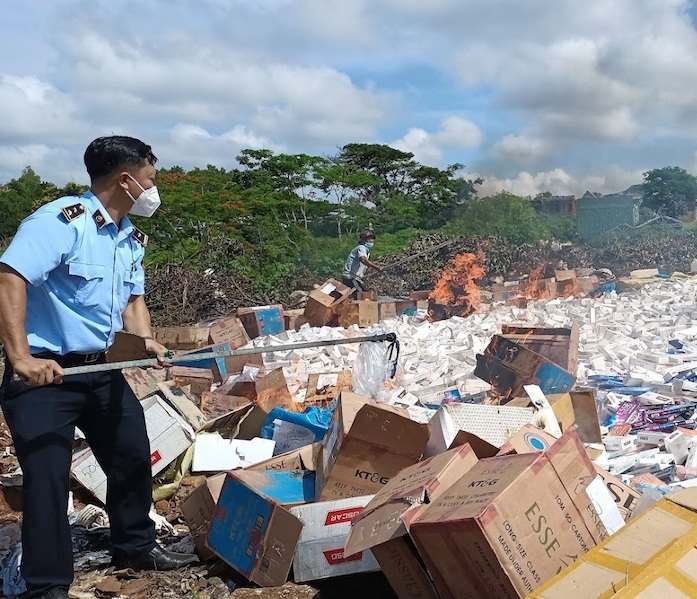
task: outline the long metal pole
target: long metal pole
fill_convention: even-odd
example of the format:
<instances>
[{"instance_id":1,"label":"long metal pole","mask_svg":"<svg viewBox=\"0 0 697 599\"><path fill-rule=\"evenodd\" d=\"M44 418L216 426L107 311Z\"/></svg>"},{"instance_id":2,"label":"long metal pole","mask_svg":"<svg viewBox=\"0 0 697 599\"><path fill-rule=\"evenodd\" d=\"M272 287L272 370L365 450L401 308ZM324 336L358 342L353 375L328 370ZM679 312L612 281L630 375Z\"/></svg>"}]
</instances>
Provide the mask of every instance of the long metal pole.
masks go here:
<instances>
[{"instance_id":1,"label":"long metal pole","mask_svg":"<svg viewBox=\"0 0 697 599\"><path fill-rule=\"evenodd\" d=\"M303 342L281 345L239 349L230 351L209 352L186 354L177 356L170 352L170 356L162 363L173 365L202 361L218 358L232 357L288 351L300 349L341 345L368 342L395 341L397 336L393 333L383 333L375 335L341 339ZM145 359L70 367L64 369L64 376L101 372L137 367L150 367L160 364L156 358ZM15 374L13 378L17 381L24 380Z\"/></svg>"}]
</instances>

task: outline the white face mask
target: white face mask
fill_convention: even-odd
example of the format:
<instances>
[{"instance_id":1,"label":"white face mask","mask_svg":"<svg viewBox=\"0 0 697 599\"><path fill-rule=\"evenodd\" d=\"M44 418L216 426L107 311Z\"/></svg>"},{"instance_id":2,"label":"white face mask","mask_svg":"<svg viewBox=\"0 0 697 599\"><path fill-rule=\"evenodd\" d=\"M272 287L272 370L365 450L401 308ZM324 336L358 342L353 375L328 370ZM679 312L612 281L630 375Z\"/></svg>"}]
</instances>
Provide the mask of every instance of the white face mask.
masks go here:
<instances>
[{"instance_id":1,"label":"white face mask","mask_svg":"<svg viewBox=\"0 0 697 599\"><path fill-rule=\"evenodd\" d=\"M161 204L159 193L156 186L146 189L141 186L130 174L129 176L143 191L137 198L133 198L132 194L126 190L129 196L134 203L132 208L129 210L129 214L146 217L151 217Z\"/></svg>"}]
</instances>

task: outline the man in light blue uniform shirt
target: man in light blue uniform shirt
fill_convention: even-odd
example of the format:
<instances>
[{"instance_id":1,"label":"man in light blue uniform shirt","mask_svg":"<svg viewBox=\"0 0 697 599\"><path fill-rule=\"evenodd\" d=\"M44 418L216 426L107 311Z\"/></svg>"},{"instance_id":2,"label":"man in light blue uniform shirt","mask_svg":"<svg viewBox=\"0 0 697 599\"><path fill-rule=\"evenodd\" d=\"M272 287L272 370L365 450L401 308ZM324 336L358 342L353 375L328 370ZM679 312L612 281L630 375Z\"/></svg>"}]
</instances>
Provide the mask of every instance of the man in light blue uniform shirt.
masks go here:
<instances>
[{"instance_id":1,"label":"man in light blue uniform shirt","mask_svg":"<svg viewBox=\"0 0 697 599\"><path fill-rule=\"evenodd\" d=\"M154 526L148 515L152 499L150 451L142 407L119 370L64 376L63 368L104 362L116 332L123 330L145 338L146 351L162 360L167 349L155 342L145 301L143 259L147 238L125 215L152 216L161 202L154 182L156 159L149 146L134 137L114 136L96 139L88 146L83 160L91 179L90 191L80 197L65 197L41 207L22 222L8 249L0 258L0 333L7 357L0 401L23 473L23 554L21 568L27 588L26 598L66 599L73 576L71 537L66 512L74 430L79 425L107 478L107 511L110 522L114 565L120 568L172 570L196 561L194 556L167 552L155 542ZM13 380L16 372L24 381Z\"/></svg>"}]
</instances>

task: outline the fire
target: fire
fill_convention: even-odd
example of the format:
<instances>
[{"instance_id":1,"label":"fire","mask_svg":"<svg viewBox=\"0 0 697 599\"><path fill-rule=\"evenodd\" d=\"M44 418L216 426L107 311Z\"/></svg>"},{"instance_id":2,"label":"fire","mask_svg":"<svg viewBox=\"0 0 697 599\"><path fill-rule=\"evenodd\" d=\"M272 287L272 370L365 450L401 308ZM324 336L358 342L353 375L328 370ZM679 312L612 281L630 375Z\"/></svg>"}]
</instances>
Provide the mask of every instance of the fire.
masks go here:
<instances>
[{"instance_id":1,"label":"fire","mask_svg":"<svg viewBox=\"0 0 697 599\"><path fill-rule=\"evenodd\" d=\"M540 265L531 272L528 278L527 286L525 292L525 297L532 299L545 299L548 295L546 288L540 285L539 283L542 278L544 267L544 265Z\"/></svg>"},{"instance_id":2,"label":"fire","mask_svg":"<svg viewBox=\"0 0 697 599\"><path fill-rule=\"evenodd\" d=\"M466 308L463 310L457 310L458 313L472 313L480 303L480 291L475 281L483 278L486 274L484 253L480 250L477 254L471 253L463 253L454 257L444 268L434 290L428 297L431 302L441 306Z\"/></svg>"}]
</instances>

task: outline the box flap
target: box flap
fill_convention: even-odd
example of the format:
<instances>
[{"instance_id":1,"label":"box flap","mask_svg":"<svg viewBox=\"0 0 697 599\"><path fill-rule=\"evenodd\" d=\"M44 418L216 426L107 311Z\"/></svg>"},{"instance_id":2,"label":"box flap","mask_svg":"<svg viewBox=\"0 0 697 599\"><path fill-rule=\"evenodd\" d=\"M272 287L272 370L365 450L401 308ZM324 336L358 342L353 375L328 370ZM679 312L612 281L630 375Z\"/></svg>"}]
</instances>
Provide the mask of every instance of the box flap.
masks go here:
<instances>
[{"instance_id":1,"label":"box flap","mask_svg":"<svg viewBox=\"0 0 697 599\"><path fill-rule=\"evenodd\" d=\"M425 508L412 522L412 526L443 521L463 520L477 517L497 497L509 488L512 483L534 463L538 460L547 460L543 455L531 454L523 454L497 457L478 461L463 477L452 485L436 500Z\"/></svg>"},{"instance_id":2,"label":"box flap","mask_svg":"<svg viewBox=\"0 0 697 599\"><path fill-rule=\"evenodd\" d=\"M693 487L684 490L678 491L669 495L667 498L670 501L687 509L697 512L697 488Z\"/></svg>"},{"instance_id":3,"label":"box flap","mask_svg":"<svg viewBox=\"0 0 697 599\"><path fill-rule=\"evenodd\" d=\"M347 435L347 439L362 441L376 447L380 447L395 453L420 458L429 437L430 431L430 426L412 421L407 410L385 405L364 405L358 412L353 423Z\"/></svg>"},{"instance_id":4,"label":"box flap","mask_svg":"<svg viewBox=\"0 0 697 599\"><path fill-rule=\"evenodd\" d=\"M361 513L354 518L346 545L346 555L352 555L370 548L406 533L410 521L414 519L422 505L433 502L466 473L478 461L470 445L463 445L404 469L394 477L381 489Z\"/></svg>"}]
</instances>

